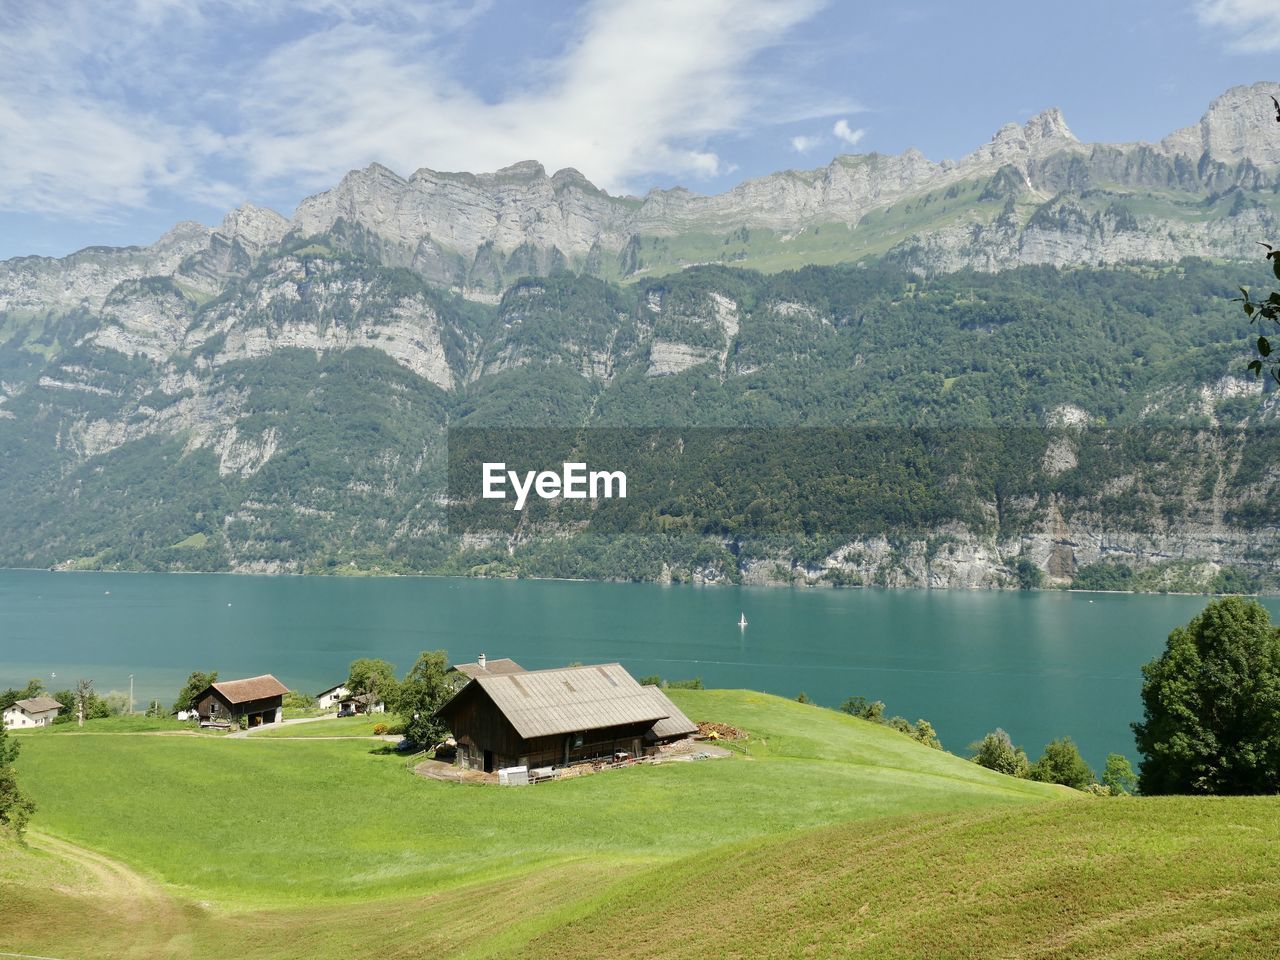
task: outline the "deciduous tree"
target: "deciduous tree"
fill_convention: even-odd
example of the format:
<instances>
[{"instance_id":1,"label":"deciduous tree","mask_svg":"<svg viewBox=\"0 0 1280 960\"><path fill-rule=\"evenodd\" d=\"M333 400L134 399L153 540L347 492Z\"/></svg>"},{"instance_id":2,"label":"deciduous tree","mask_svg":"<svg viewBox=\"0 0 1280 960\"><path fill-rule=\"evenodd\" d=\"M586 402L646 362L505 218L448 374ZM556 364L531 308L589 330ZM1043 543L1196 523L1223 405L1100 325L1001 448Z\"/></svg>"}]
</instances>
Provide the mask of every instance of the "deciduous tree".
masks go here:
<instances>
[{"instance_id":1,"label":"deciduous tree","mask_svg":"<svg viewBox=\"0 0 1280 960\"><path fill-rule=\"evenodd\" d=\"M1280 634L1265 608L1255 600L1229 597L1213 601L1187 625L1171 631L1163 654L1143 667L1144 720L1133 727L1141 757L1138 786L1143 794L1211 793L1216 794L1272 794L1280 792Z\"/></svg>"},{"instance_id":2,"label":"deciduous tree","mask_svg":"<svg viewBox=\"0 0 1280 960\"><path fill-rule=\"evenodd\" d=\"M21 839L28 821L35 808L33 803L19 790L14 764L19 751L19 744L8 733L4 726L0 723L0 826L8 829Z\"/></svg>"},{"instance_id":3,"label":"deciduous tree","mask_svg":"<svg viewBox=\"0 0 1280 960\"><path fill-rule=\"evenodd\" d=\"M445 737L448 731L444 724L434 718L433 713L452 696L458 687L448 673L448 660L445 650L423 651L400 685L394 706L396 710L405 720L405 736L411 743L426 749Z\"/></svg>"},{"instance_id":4,"label":"deciduous tree","mask_svg":"<svg viewBox=\"0 0 1280 960\"><path fill-rule=\"evenodd\" d=\"M1009 735L1000 727L986 735L982 740L970 745L975 754L970 758L981 766L1015 777L1026 778L1029 774L1029 762L1024 750L1014 745Z\"/></svg>"},{"instance_id":5,"label":"deciduous tree","mask_svg":"<svg viewBox=\"0 0 1280 960\"><path fill-rule=\"evenodd\" d=\"M1031 766L1029 773L1030 778L1039 781L1064 785L1079 790L1087 790L1096 780L1094 772L1084 760L1072 739L1068 736L1053 741L1046 745L1041 757Z\"/></svg>"},{"instance_id":6,"label":"deciduous tree","mask_svg":"<svg viewBox=\"0 0 1280 960\"><path fill-rule=\"evenodd\" d=\"M375 702L380 700L389 705L395 700L398 686L395 676L395 667L385 660L372 658L362 658L351 662L348 679L345 684L354 696L366 696Z\"/></svg>"},{"instance_id":7,"label":"deciduous tree","mask_svg":"<svg viewBox=\"0 0 1280 960\"><path fill-rule=\"evenodd\" d=\"M1124 795L1131 794L1136 787L1137 779L1128 759L1122 754L1112 753L1107 756L1101 783L1114 795Z\"/></svg>"},{"instance_id":8,"label":"deciduous tree","mask_svg":"<svg viewBox=\"0 0 1280 960\"><path fill-rule=\"evenodd\" d=\"M189 676L185 684L178 693L172 706L175 712L189 710L195 707L196 697L216 681L218 676L217 671L194 671Z\"/></svg>"}]
</instances>

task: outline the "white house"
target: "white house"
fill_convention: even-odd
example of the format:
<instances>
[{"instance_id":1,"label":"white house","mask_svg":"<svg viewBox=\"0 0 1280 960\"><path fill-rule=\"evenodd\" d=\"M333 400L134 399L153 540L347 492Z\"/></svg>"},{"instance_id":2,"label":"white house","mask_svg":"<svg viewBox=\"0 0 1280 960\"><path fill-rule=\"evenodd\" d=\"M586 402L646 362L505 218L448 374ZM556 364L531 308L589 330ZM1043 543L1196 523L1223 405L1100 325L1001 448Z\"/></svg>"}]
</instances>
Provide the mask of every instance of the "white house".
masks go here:
<instances>
[{"instance_id":1,"label":"white house","mask_svg":"<svg viewBox=\"0 0 1280 960\"><path fill-rule=\"evenodd\" d=\"M324 710L338 709L342 701L350 697L351 693L342 683L324 691L317 695L317 706Z\"/></svg>"},{"instance_id":2,"label":"white house","mask_svg":"<svg viewBox=\"0 0 1280 960\"><path fill-rule=\"evenodd\" d=\"M385 704L381 699L368 694L349 696L343 698L339 704L339 716L343 717L364 714L379 714L385 712Z\"/></svg>"},{"instance_id":3,"label":"white house","mask_svg":"<svg viewBox=\"0 0 1280 960\"><path fill-rule=\"evenodd\" d=\"M17 701L3 712L3 724L8 729L20 729L49 726L62 708L60 702L47 695Z\"/></svg>"}]
</instances>

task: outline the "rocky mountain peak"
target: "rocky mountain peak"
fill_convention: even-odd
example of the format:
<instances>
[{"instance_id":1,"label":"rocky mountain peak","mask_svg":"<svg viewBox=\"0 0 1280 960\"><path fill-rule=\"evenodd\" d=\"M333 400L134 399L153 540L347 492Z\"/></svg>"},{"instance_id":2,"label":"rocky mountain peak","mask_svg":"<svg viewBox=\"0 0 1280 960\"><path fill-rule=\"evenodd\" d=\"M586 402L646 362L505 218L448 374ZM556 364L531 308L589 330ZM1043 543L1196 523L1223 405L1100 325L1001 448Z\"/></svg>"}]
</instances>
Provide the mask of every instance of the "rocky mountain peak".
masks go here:
<instances>
[{"instance_id":1,"label":"rocky mountain peak","mask_svg":"<svg viewBox=\"0 0 1280 960\"><path fill-rule=\"evenodd\" d=\"M1161 147L1168 153L1187 155L1196 159L1205 154L1216 160L1232 164L1247 160L1259 166L1272 166L1280 164L1280 127L1275 121L1276 112L1271 96L1280 97L1280 82L1260 82L1231 88L1214 100L1198 123L1174 132L1161 142Z\"/></svg>"},{"instance_id":2,"label":"rocky mountain peak","mask_svg":"<svg viewBox=\"0 0 1280 960\"><path fill-rule=\"evenodd\" d=\"M1067 125L1060 108L1053 107L1043 111L1021 125L1015 122L1009 122L1002 126L992 138L991 144L998 146L1011 146L1017 148L1038 150L1055 149L1067 144L1074 144L1079 142Z\"/></svg>"},{"instance_id":3,"label":"rocky mountain peak","mask_svg":"<svg viewBox=\"0 0 1280 960\"><path fill-rule=\"evenodd\" d=\"M1041 112L1023 124L1008 122L998 130L989 143L979 148L965 158L961 166L977 166L1013 164L1020 167L1033 158L1042 157L1060 149L1078 146L1079 142L1067 125L1061 111L1055 107Z\"/></svg>"},{"instance_id":4,"label":"rocky mountain peak","mask_svg":"<svg viewBox=\"0 0 1280 960\"><path fill-rule=\"evenodd\" d=\"M194 244L201 245L206 242L211 231L207 226L196 221L187 220L178 222L157 240L151 248L154 252L176 246L188 246Z\"/></svg>"},{"instance_id":5,"label":"rocky mountain peak","mask_svg":"<svg viewBox=\"0 0 1280 960\"><path fill-rule=\"evenodd\" d=\"M551 176L551 181L556 190L560 190L570 187L598 192L599 188L592 184L577 168L567 167L559 170Z\"/></svg>"},{"instance_id":6,"label":"rocky mountain peak","mask_svg":"<svg viewBox=\"0 0 1280 960\"><path fill-rule=\"evenodd\" d=\"M546 171L543 165L535 160L524 160L501 168L492 175L496 178L505 179L517 178L526 179L542 179L546 177Z\"/></svg>"},{"instance_id":7,"label":"rocky mountain peak","mask_svg":"<svg viewBox=\"0 0 1280 960\"><path fill-rule=\"evenodd\" d=\"M291 221L271 209L247 203L227 214L216 232L229 239L237 239L257 247L277 242L289 231Z\"/></svg>"},{"instance_id":8,"label":"rocky mountain peak","mask_svg":"<svg viewBox=\"0 0 1280 960\"><path fill-rule=\"evenodd\" d=\"M1059 146L1062 141L1079 142L1067 125L1061 110L1056 107L1051 107L1032 118L1023 125L1023 134L1028 143L1050 142Z\"/></svg>"}]
</instances>

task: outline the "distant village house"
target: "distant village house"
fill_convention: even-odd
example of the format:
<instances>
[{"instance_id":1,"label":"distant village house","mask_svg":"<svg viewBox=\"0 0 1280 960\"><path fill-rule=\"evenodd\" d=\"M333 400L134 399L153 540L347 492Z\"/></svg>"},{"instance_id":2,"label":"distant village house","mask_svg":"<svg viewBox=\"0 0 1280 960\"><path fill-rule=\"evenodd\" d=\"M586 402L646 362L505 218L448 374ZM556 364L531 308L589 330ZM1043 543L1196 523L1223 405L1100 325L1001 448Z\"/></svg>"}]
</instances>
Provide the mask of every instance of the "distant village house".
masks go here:
<instances>
[{"instance_id":1,"label":"distant village house","mask_svg":"<svg viewBox=\"0 0 1280 960\"><path fill-rule=\"evenodd\" d=\"M349 694L339 701L338 717L342 717L369 714L379 714L385 712L385 704L381 699L369 694L354 695Z\"/></svg>"},{"instance_id":2,"label":"distant village house","mask_svg":"<svg viewBox=\"0 0 1280 960\"><path fill-rule=\"evenodd\" d=\"M612 759L621 753L638 758L660 745L697 733L697 727L656 686L642 686L618 663L525 672L510 661L486 661L482 658L474 664L461 664L454 668L471 679L435 714L449 726L457 745L456 761L462 768L492 772L508 767L558 767L599 759ZM492 668L503 663L501 673Z\"/></svg>"},{"instance_id":3,"label":"distant village house","mask_svg":"<svg viewBox=\"0 0 1280 960\"><path fill-rule=\"evenodd\" d=\"M61 710L61 703L52 697L39 696L33 698L18 700L3 712L3 723L6 729L21 729L50 726Z\"/></svg>"},{"instance_id":4,"label":"distant village house","mask_svg":"<svg viewBox=\"0 0 1280 960\"><path fill-rule=\"evenodd\" d=\"M351 696L351 691L343 684L339 684L317 694L316 698L318 707L325 710L338 709L342 701Z\"/></svg>"},{"instance_id":5,"label":"distant village house","mask_svg":"<svg viewBox=\"0 0 1280 960\"><path fill-rule=\"evenodd\" d=\"M270 674L246 679L214 682L196 697L196 710L202 723L257 726L282 720L282 700L288 689Z\"/></svg>"}]
</instances>

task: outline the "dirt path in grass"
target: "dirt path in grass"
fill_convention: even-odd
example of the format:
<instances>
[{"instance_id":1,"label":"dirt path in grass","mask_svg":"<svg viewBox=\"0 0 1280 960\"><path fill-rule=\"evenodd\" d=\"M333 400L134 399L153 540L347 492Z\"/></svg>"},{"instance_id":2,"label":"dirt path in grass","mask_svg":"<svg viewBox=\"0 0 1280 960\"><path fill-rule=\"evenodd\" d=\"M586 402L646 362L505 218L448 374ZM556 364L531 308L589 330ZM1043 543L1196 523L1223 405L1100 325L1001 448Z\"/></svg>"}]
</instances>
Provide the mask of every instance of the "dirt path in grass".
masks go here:
<instances>
[{"instance_id":1,"label":"dirt path in grass","mask_svg":"<svg viewBox=\"0 0 1280 960\"><path fill-rule=\"evenodd\" d=\"M130 950L120 957L154 958L185 956L191 947L190 919L179 905L156 883L116 860L70 842L36 831L29 831L27 840L31 846L71 864L80 882L73 893L109 902L113 916L128 925L131 936Z\"/></svg>"}]
</instances>

